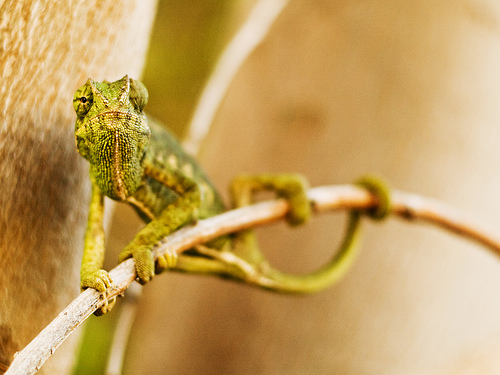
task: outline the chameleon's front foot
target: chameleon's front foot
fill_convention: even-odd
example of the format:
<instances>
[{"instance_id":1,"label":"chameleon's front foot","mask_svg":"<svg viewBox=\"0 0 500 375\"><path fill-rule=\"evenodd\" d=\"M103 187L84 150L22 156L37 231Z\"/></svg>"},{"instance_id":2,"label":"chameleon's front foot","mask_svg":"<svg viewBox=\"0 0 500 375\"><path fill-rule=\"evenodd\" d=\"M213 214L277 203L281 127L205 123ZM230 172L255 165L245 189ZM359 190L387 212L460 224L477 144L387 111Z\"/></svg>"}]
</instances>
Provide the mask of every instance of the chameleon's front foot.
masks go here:
<instances>
[{"instance_id":1,"label":"chameleon's front foot","mask_svg":"<svg viewBox=\"0 0 500 375\"><path fill-rule=\"evenodd\" d=\"M138 281L142 284L149 282L154 277L155 273L160 273L176 265L178 257L177 253L172 251L167 251L164 255L160 255L157 260L155 268L155 263L151 249L145 246L137 247L128 246L119 254L119 263L131 257L135 259L135 264Z\"/></svg>"},{"instance_id":2,"label":"chameleon's front foot","mask_svg":"<svg viewBox=\"0 0 500 375\"><path fill-rule=\"evenodd\" d=\"M83 290L88 288L92 288L104 294L105 304L100 308L93 313L96 315L102 315L110 311L113 307L116 301L116 296L110 300L108 298L107 293L115 286L108 272L104 270L100 269L86 274L82 274L81 279L81 289Z\"/></svg>"}]
</instances>

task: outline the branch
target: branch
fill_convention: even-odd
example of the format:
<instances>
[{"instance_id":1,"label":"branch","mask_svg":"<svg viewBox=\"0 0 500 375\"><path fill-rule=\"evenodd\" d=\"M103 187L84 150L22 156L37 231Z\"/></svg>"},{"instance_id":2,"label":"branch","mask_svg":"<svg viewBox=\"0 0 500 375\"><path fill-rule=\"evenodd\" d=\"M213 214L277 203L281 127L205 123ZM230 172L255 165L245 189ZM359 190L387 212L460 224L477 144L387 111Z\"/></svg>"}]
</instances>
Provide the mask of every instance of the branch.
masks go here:
<instances>
[{"instance_id":1,"label":"branch","mask_svg":"<svg viewBox=\"0 0 500 375\"><path fill-rule=\"evenodd\" d=\"M139 283L131 283L127 292L127 297L123 302L121 308L113 337L106 369L105 375L119 375L123 373L122 369L129 335L138 309L137 308L138 305L137 300L141 297L142 287Z\"/></svg>"},{"instance_id":2,"label":"branch","mask_svg":"<svg viewBox=\"0 0 500 375\"><path fill-rule=\"evenodd\" d=\"M180 229L163 240L156 249L157 254L169 249L181 253L197 245L226 234L277 221L284 218L288 210L288 204L285 200L279 199L259 203L227 212L212 218L200 221L195 225ZM88 289L83 292L64 310L29 344L17 354L6 375L34 374L65 339L93 312L106 303L105 296L93 289ZM399 191L392 191L391 213L409 220L425 222L436 225L474 241L488 248L500 256L500 240L495 234L464 214L438 201ZM307 192L316 213L341 209L356 210L364 210L376 207L378 199L366 190L352 185L315 187ZM109 272L117 287L108 293L107 298L122 295L135 278L135 265L133 259L128 259Z\"/></svg>"}]
</instances>

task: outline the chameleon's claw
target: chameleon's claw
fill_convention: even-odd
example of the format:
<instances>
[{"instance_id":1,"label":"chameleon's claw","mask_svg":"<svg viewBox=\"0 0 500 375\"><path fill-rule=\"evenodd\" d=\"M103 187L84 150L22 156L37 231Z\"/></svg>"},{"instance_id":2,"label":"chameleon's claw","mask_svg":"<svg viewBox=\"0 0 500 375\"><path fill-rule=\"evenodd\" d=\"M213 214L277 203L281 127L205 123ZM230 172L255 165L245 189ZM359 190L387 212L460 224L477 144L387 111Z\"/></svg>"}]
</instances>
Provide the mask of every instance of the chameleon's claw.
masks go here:
<instances>
[{"instance_id":1,"label":"chameleon's claw","mask_svg":"<svg viewBox=\"0 0 500 375\"><path fill-rule=\"evenodd\" d=\"M105 301L104 305L94 312L95 315L99 316L104 314L110 311L113 307L116 301L116 297L111 298L113 299L108 299L108 295L111 290L115 287L115 285L108 272L102 269L90 273L81 279L81 289L83 290L88 288L92 288L97 290L98 292L103 293L103 297Z\"/></svg>"},{"instance_id":2,"label":"chameleon's claw","mask_svg":"<svg viewBox=\"0 0 500 375\"><path fill-rule=\"evenodd\" d=\"M176 266L178 260L178 256L177 252L173 251L167 250L164 254L159 256L156 262L155 273L158 274Z\"/></svg>"},{"instance_id":3,"label":"chameleon's claw","mask_svg":"<svg viewBox=\"0 0 500 375\"><path fill-rule=\"evenodd\" d=\"M94 312L94 315L99 316L103 315L111 311L114 306L116 302L116 297L110 298L109 300L107 295L109 291L108 289L103 296L105 301L104 305L102 306Z\"/></svg>"}]
</instances>

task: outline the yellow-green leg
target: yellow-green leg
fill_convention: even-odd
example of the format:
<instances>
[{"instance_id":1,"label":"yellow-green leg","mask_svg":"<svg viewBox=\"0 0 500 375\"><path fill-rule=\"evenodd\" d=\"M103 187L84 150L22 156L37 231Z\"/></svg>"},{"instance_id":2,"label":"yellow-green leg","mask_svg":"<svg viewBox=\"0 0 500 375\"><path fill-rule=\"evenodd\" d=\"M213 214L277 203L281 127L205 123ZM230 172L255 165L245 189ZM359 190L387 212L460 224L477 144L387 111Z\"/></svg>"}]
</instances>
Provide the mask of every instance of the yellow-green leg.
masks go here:
<instances>
[{"instance_id":1,"label":"yellow-green leg","mask_svg":"<svg viewBox=\"0 0 500 375\"><path fill-rule=\"evenodd\" d=\"M81 289L92 288L104 293L114 285L107 271L102 269L105 252L105 236L103 227L104 205L104 196L92 178L92 191L88 221L85 238L81 269L80 273L81 277ZM95 312L96 315L101 315L111 310L115 303L116 298L108 300L105 295L106 301L105 305Z\"/></svg>"},{"instance_id":2,"label":"yellow-green leg","mask_svg":"<svg viewBox=\"0 0 500 375\"><path fill-rule=\"evenodd\" d=\"M176 192L179 196L174 202L167 206L159 216L146 225L123 250L119 256L119 262L131 257L135 259L138 281L143 284L151 280L155 274L170 268L174 267L177 261L177 254L174 252L168 252L157 259L156 266L153 258L152 249L157 242L187 223L196 219L196 214L197 210L200 205L201 195L199 186L195 181L188 177L174 171L167 172L146 164L145 171L146 175L155 179Z\"/></svg>"}]
</instances>

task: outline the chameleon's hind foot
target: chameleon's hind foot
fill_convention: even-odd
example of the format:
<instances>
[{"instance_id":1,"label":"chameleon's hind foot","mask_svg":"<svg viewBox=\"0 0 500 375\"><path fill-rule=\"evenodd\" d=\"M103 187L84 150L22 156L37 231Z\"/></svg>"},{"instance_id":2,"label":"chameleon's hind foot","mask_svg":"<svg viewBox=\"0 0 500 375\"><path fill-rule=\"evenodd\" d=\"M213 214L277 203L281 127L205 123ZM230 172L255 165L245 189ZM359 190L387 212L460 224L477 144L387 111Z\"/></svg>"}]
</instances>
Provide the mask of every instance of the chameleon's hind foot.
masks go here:
<instances>
[{"instance_id":1,"label":"chameleon's hind foot","mask_svg":"<svg viewBox=\"0 0 500 375\"><path fill-rule=\"evenodd\" d=\"M176 266L178 260L178 256L177 252L173 251L167 250L164 254L159 256L156 261L155 268L155 273L158 274Z\"/></svg>"}]
</instances>

